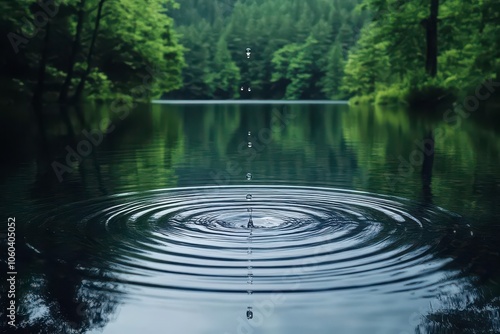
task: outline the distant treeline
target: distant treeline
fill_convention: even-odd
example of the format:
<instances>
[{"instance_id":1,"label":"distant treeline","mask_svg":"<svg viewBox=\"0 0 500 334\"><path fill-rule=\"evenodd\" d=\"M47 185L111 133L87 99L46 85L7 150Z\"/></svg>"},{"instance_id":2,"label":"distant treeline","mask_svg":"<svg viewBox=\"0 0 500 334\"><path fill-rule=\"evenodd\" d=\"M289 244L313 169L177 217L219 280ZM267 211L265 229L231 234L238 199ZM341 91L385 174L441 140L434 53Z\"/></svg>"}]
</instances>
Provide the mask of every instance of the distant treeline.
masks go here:
<instances>
[{"instance_id":1,"label":"distant treeline","mask_svg":"<svg viewBox=\"0 0 500 334\"><path fill-rule=\"evenodd\" d=\"M187 49L185 56L187 66L183 71L183 87L168 96L182 98L249 98L323 99L338 98L345 96L340 87L348 52L354 45L363 26L367 23L370 16L368 11L357 10L361 0L238 0L184 0L179 10L173 12L176 29L181 35L181 42ZM251 58L247 59L245 48L251 48ZM251 95L247 91L247 87L251 87ZM243 85L244 91L239 91Z\"/></svg>"},{"instance_id":2,"label":"distant treeline","mask_svg":"<svg viewBox=\"0 0 500 334\"><path fill-rule=\"evenodd\" d=\"M20 0L0 3L0 32L2 36L0 60L0 93L13 99L31 96L37 101L47 100L72 101L113 98L118 96L146 99L160 97L190 99L275 98L298 99L342 99L360 97L380 103L414 102L421 98L439 99L472 90L482 81L498 77L500 72L500 2L493 0L464 1L458 0L197 0L150 0L146 2L127 0ZM247 47L251 49L250 59L245 55Z\"/></svg>"},{"instance_id":3,"label":"distant treeline","mask_svg":"<svg viewBox=\"0 0 500 334\"><path fill-rule=\"evenodd\" d=\"M181 42L188 50L185 55L187 66L183 72L183 87L169 95L173 97L208 98L233 98L251 95L244 91L240 94L237 87L251 85L253 98L330 99L361 97L380 103L406 102L418 103L420 99L435 101L448 96L453 97L474 89L483 81L497 77L500 72L500 2L496 0L463 1L459 0L312 0L308 1L292 0L184 0L179 10L172 12L177 29L182 35ZM249 46L252 50L251 60L246 59L245 50Z\"/></svg>"}]
</instances>

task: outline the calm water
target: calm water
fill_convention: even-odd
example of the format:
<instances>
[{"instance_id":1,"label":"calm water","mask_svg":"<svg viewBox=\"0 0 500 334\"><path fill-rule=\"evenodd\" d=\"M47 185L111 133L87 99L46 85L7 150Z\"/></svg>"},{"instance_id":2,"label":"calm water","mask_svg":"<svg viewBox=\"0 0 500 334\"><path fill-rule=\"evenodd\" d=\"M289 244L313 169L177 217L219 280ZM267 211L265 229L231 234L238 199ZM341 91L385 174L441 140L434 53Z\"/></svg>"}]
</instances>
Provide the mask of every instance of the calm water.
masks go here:
<instances>
[{"instance_id":1,"label":"calm water","mask_svg":"<svg viewBox=\"0 0 500 334\"><path fill-rule=\"evenodd\" d=\"M109 107L49 111L40 127L25 107L3 116L1 146L4 153L0 181L2 219L16 217L17 313L18 332L29 333L187 333L395 333L474 333L491 333L500 331L499 207L500 197L500 135L497 121L486 115L475 115L454 126L443 121L443 109L420 115L403 110L313 104L305 105L157 105L140 107L127 115ZM109 130L101 138L98 130Z\"/></svg>"}]
</instances>

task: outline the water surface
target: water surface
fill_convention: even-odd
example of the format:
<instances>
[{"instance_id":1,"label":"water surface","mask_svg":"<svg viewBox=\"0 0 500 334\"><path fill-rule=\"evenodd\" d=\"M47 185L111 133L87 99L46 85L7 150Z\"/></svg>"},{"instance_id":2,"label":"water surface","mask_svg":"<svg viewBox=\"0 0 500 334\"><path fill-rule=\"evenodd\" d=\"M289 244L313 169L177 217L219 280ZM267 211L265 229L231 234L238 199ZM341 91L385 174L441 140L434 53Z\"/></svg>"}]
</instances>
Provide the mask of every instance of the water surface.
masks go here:
<instances>
[{"instance_id":1,"label":"water surface","mask_svg":"<svg viewBox=\"0 0 500 334\"><path fill-rule=\"evenodd\" d=\"M49 333L135 333L143 331L174 333L403 333L492 332L499 329L498 208L500 197L500 135L486 115L471 117L457 126L443 122L442 111L416 114L406 110L351 107L341 104L294 104L151 105L127 113L108 106L78 110L49 110L41 127L24 107L4 122L2 146L10 160L1 167L2 212L16 218L20 332ZM70 153L86 155L81 162ZM97 131L108 130L101 138ZM441 130L439 138L431 135Z\"/></svg>"}]
</instances>

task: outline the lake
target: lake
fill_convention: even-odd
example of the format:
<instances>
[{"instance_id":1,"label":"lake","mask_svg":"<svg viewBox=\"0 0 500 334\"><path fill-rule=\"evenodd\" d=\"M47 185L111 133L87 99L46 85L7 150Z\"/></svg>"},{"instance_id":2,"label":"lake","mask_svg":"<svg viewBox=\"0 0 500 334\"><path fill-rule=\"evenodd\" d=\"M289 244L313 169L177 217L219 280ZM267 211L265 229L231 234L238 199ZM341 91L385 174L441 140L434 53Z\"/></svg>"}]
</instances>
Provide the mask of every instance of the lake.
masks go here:
<instances>
[{"instance_id":1,"label":"lake","mask_svg":"<svg viewBox=\"0 0 500 334\"><path fill-rule=\"evenodd\" d=\"M15 218L17 330L11 332L46 333L232 333L490 333L500 331L500 255L498 245L500 241L500 134L497 121L488 110L449 123L441 109L416 112L401 108L353 106L319 103L299 104L144 104L131 110L117 105L65 109L47 108L41 124L26 106L10 106L2 118L2 162L0 181L2 219Z\"/></svg>"}]
</instances>

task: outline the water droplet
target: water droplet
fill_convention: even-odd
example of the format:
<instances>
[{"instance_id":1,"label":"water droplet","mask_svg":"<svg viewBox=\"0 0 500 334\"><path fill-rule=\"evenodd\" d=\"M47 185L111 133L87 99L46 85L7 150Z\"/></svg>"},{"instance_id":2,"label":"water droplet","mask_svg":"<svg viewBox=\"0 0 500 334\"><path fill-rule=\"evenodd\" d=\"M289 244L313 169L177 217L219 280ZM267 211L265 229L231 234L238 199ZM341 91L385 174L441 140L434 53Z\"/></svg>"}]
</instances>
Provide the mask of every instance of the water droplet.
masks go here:
<instances>
[{"instance_id":1,"label":"water droplet","mask_svg":"<svg viewBox=\"0 0 500 334\"><path fill-rule=\"evenodd\" d=\"M248 132L248 136L251 136L251 132L249 130Z\"/></svg>"},{"instance_id":2,"label":"water droplet","mask_svg":"<svg viewBox=\"0 0 500 334\"><path fill-rule=\"evenodd\" d=\"M252 254L252 250L249 248L248 247L247 254Z\"/></svg>"},{"instance_id":3,"label":"water droplet","mask_svg":"<svg viewBox=\"0 0 500 334\"><path fill-rule=\"evenodd\" d=\"M247 309L247 319L252 319L253 317L252 307L250 306L248 306Z\"/></svg>"},{"instance_id":4,"label":"water droplet","mask_svg":"<svg viewBox=\"0 0 500 334\"><path fill-rule=\"evenodd\" d=\"M247 212L251 212L254 210L251 208L247 208ZM248 197L247 198L248 200ZM250 198L251 198L251 197L250 196Z\"/></svg>"},{"instance_id":5,"label":"water droplet","mask_svg":"<svg viewBox=\"0 0 500 334\"><path fill-rule=\"evenodd\" d=\"M248 290L247 292L250 296L253 292L251 290Z\"/></svg>"},{"instance_id":6,"label":"water droplet","mask_svg":"<svg viewBox=\"0 0 500 334\"><path fill-rule=\"evenodd\" d=\"M252 270L252 266L248 266L248 270Z\"/></svg>"},{"instance_id":7,"label":"water droplet","mask_svg":"<svg viewBox=\"0 0 500 334\"><path fill-rule=\"evenodd\" d=\"M251 180L252 178L252 174L251 173L247 173L246 176L247 180Z\"/></svg>"},{"instance_id":8,"label":"water droplet","mask_svg":"<svg viewBox=\"0 0 500 334\"><path fill-rule=\"evenodd\" d=\"M246 197L247 200L251 200L252 199L252 195L251 194L247 194Z\"/></svg>"},{"instance_id":9,"label":"water droplet","mask_svg":"<svg viewBox=\"0 0 500 334\"><path fill-rule=\"evenodd\" d=\"M248 147L251 148L252 147L252 143L250 142L248 142Z\"/></svg>"}]
</instances>

